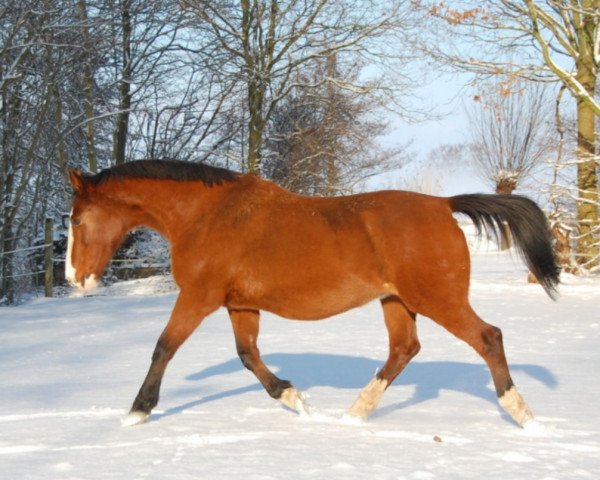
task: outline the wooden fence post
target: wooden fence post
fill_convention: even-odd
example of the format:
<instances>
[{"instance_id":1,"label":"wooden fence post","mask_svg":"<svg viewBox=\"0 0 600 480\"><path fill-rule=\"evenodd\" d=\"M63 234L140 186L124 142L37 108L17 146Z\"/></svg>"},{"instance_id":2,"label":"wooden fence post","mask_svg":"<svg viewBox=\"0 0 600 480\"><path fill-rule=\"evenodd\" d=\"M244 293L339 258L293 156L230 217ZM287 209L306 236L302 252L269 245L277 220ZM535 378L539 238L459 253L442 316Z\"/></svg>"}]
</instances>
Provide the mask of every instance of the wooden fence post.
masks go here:
<instances>
[{"instance_id":1,"label":"wooden fence post","mask_svg":"<svg viewBox=\"0 0 600 480\"><path fill-rule=\"evenodd\" d=\"M46 246L45 251L45 259L44 263L45 275L45 297L53 297L53 252L53 220L50 218L46 218L45 223L45 242Z\"/></svg>"}]
</instances>

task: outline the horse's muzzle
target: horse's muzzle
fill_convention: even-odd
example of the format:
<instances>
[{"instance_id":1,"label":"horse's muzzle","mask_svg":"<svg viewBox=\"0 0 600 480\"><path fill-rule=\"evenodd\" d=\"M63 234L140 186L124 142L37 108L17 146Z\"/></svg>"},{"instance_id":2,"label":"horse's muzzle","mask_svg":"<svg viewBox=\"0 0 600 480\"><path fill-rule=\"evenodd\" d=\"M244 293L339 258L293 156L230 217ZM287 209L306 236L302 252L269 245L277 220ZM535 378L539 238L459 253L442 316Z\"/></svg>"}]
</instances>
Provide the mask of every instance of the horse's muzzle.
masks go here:
<instances>
[{"instance_id":1,"label":"horse's muzzle","mask_svg":"<svg viewBox=\"0 0 600 480\"><path fill-rule=\"evenodd\" d=\"M96 275L92 274L85 277L82 282L78 282L74 277L69 277L67 279L71 285L76 287L83 291L87 291L95 289L99 285L99 280Z\"/></svg>"}]
</instances>

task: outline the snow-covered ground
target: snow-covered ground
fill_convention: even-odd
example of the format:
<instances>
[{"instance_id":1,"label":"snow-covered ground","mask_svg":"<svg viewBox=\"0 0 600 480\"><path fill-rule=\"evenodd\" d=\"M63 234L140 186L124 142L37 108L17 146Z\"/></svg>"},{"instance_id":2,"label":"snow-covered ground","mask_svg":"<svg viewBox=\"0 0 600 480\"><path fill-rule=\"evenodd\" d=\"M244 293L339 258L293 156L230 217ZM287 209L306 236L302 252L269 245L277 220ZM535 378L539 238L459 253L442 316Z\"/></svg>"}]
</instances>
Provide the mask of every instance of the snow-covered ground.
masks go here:
<instances>
[{"instance_id":1,"label":"snow-covered ground","mask_svg":"<svg viewBox=\"0 0 600 480\"><path fill-rule=\"evenodd\" d=\"M265 313L259 342L265 361L280 375L304 390L323 415L302 418L271 399L238 360L226 312L219 311L207 319L173 359L163 382L161 402L146 425L126 428L119 425L145 376L154 344L168 317L177 294L160 278L116 285L86 298L76 294L60 299L38 299L16 308L0 308L0 477L8 479L178 479L471 479L596 479L600 468L600 279L565 279L558 302L550 301L539 286L526 284L524 267L509 255L485 252L473 255L472 301L482 317L502 328L514 379L543 427L535 433L518 428L498 407L487 368L470 348L424 317L418 320L422 351L386 393L378 410L365 425L348 425L338 419L387 357L387 340L379 305L374 303L323 322L289 322Z\"/></svg>"}]
</instances>

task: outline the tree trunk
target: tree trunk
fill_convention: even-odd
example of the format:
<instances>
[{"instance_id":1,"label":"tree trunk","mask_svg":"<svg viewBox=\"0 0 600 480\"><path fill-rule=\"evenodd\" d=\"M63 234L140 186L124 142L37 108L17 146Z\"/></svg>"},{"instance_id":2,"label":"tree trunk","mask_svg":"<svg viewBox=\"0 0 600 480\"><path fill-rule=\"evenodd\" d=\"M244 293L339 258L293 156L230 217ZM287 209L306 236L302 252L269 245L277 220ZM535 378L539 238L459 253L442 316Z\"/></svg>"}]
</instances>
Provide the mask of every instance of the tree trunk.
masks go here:
<instances>
[{"instance_id":1,"label":"tree trunk","mask_svg":"<svg viewBox=\"0 0 600 480\"><path fill-rule=\"evenodd\" d=\"M598 225L598 192L595 156L595 149L594 130L595 118L593 112L582 102L578 102L578 156L577 175L578 195L577 208L579 228L579 233L577 243L577 254L579 263L586 264L588 268L598 263L599 250L598 241L594 234L594 230Z\"/></svg>"},{"instance_id":2,"label":"tree trunk","mask_svg":"<svg viewBox=\"0 0 600 480\"><path fill-rule=\"evenodd\" d=\"M497 182L495 192L499 195L511 195L516 188L517 184L515 178L502 178Z\"/></svg>"},{"instance_id":3,"label":"tree trunk","mask_svg":"<svg viewBox=\"0 0 600 480\"><path fill-rule=\"evenodd\" d=\"M326 173L327 175L326 196L335 196L337 193L339 171L337 163L337 159L333 149L338 149L338 145L330 145L326 150ZM343 123L342 116L339 111L339 102L343 100L339 98L332 82L328 81L326 91L328 106L328 110L326 118L331 124L339 129ZM337 58L336 54L330 54L327 59L327 75L330 79L339 78L337 67ZM334 133L334 138L331 143L337 144L339 140L338 136L342 133L339 131ZM328 125L322 126L327 129Z\"/></svg>"},{"instance_id":4,"label":"tree trunk","mask_svg":"<svg viewBox=\"0 0 600 480\"><path fill-rule=\"evenodd\" d=\"M18 180L15 178L17 167L16 151L17 147L14 139L19 137L19 114L22 110L22 97L20 93L20 87L16 86L14 90L2 92L2 121L0 125L6 133L2 137L0 156L1 177L0 182L0 239L1 245L0 254L0 301L9 304L14 303L15 296L14 273L14 254L6 254L15 250L17 242L14 226L14 214L16 206L16 193Z\"/></svg>"},{"instance_id":5,"label":"tree trunk","mask_svg":"<svg viewBox=\"0 0 600 480\"><path fill-rule=\"evenodd\" d=\"M578 263L588 268L597 266L600 261L600 247L594 230L599 226L598 205L598 190L595 149L595 115L591 107L580 97L577 101L577 126L578 130L577 149L578 164L577 173L578 198L577 202L578 234L576 250ZM593 59L593 47L588 36L587 28L580 32L580 41L584 42L581 55L577 63L577 79L584 87L592 99L595 95L596 76Z\"/></svg>"},{"instance_id":6,"label":"tree trunk","mask_svg":"<svg viewBox=\"0 0 600 480\"><path fill-rule=\"evenodd\" d=\"M92 68L90 62L90 52L92 47L90 39L88 27L87 6L85 0L78 0L77 7L79 18L81 22L81 31L83 39L84 53L85 57L83 71L84 100L83 103L86 125L85 136L89 170L94 173L97 172L97 159L95 149L95 136L94 113L93 109L94 101L94 81Z\"/></svg>"},{"instance_id":7,"label":"tree trunk","mask_svg":"<svg viewBox=\"0 0 600 480\"><path fill-rule=\"evenodd\" d=\"M45 246L44 266L45 272L44 276L45 294L46 297L53 297L53 284L54 280L53 275L53 262L52 258L53 254L53 220L50 218L46 218L45 223L45 240L46 248Z\"/></svg>"},{"instance_id":8,"label":"tree trunk","mask_svg":"<svg viewBox=\"0 0 600 480\"><path fill-rule=\"evenodd\" d=\"M1 275L0 286L0 302L4 302L10 305L15 302L15 294L13 274L13 261L12 254L5 254L0 257L1 261L0 270ZM8 215L3 215L2 222L2 230L1 234L2 240L2 252L12 252L15 248L16 242L13 237L13 231L11 221Z\"/></svg>"},{"instance_id":9,"label":"tree trunk","mask_svg":"<svg viewBox=\"0 0 600 480\"><path fill-rule=\"evenodd\" d=\"M261 155L262 139L264 128L261 124L262 122L260 118L252 118L255 116L251 114L251 118L249 123L248 142L248 153L246 169L247 172L258 175L260 174L261 160Z\"/></svg>"},{"instance_id":10,"label":"tree trunk","mask_svg":"<svg viewBox=\"0 0 600 480\"><path fill-rule=\"evenodd\" d=\"M248 107L250 116L248 126L248 154L246 168L246 172L254 174L260 174L261 162L261 153L265 123L263 112L263 103L265 86L259 82L250 82L248 86Z\"/></svg>"},{"instance_id":11,"label":"tree trunk","mask_svg":"<svg viewBox=\"0 0 600 480\"><path fill-rule=\"evenodd\" d=\"M554 249L557 261L564 273L577 274L578 272L576 265L572 261L572 255L570 231L557 223L551 229L552 236L554 240Z\"/></svg>"},{"instance_id":12,"label":"tree trunk","mask_svg":"<svg viewBox=\"0 0 600 480\"><path fill-rule=\"evenodd\" d=\"M63 176L65 184L68 184L68 179L67 156L64 138L62 130L63 120L63 107L61 95L58 86L54 82L51 87L52 95L55 105L54 116L58 132L57 145L56 144L57 153L57 157L59 169ZM70 196L65 191L65 201L69 201Z\"/></svg>"},{"instance_id":13,"label":"tree trunk","mask_svg":"<svg viewBox=\"0 0 600 480\"><path fill-rule=\"evenodd\" d=\"M123 61L122 76L119 89L119 110L117 114L116 127L114 136L113 155L115 164L120 164L125 163L125 155L128 136L129 114L132 102L131 87L131 37L132 29L130 13L131 0L123 0L122 5L121 17L122 25L122 51Z\"/></svg>"}]
</instances>

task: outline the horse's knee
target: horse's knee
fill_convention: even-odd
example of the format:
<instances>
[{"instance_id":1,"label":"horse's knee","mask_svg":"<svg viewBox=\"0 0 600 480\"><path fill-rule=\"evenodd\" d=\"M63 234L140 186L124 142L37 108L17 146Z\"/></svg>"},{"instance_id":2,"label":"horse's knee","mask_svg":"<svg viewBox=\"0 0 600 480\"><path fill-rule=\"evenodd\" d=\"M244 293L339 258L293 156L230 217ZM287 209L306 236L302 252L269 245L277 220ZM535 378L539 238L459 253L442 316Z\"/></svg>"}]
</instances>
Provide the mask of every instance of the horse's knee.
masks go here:
<instances>
[{"instance_id":1,"label":"horse's knee","mask_svg":"<svg viewBox=\"0 0 600 480\"><path fill-rule=\"evenodd\" d=\"M401 364L409 361L420 352L421 347L420 343L416 337L400 345L393 346L390 352L391 356L395 357L397 359L397 363Z\"/></svg>"},{"instance_id":2,"label":"horse's knee","mask_svg":"<svg viewBox=\"0 0 600 480\"><path fill-rule=\"evenodd\" d=\"M503 338L502 331L497 327L489 325L482 331L481 335L482 341L483 353L493 355L503 351Z\"/></svg>"},{"instance_id":3,"label":"horse's knee","mask_svg":"<svg viewBox=\"0 0 600 480\"><path fill-rule=\"evenodd\" d=\"M377 378L386 380L388 386L395 379L410 361L420 350L420 342L415 338L410 341L397 345L391 346L388 359L385 365L377 374Z\"/></svg>"},{"instance_id":4,"label":"horse's knee","mask_svg":"<svg viewBox=\"0 0 600 480\"><path fill-rule=\"evenodd\" d=\"M409 359L411 359L417 355L420 351L421 349L421 345L418 339L415 338L411 343L408 351Z\"/></svg>"}]
</instances>

